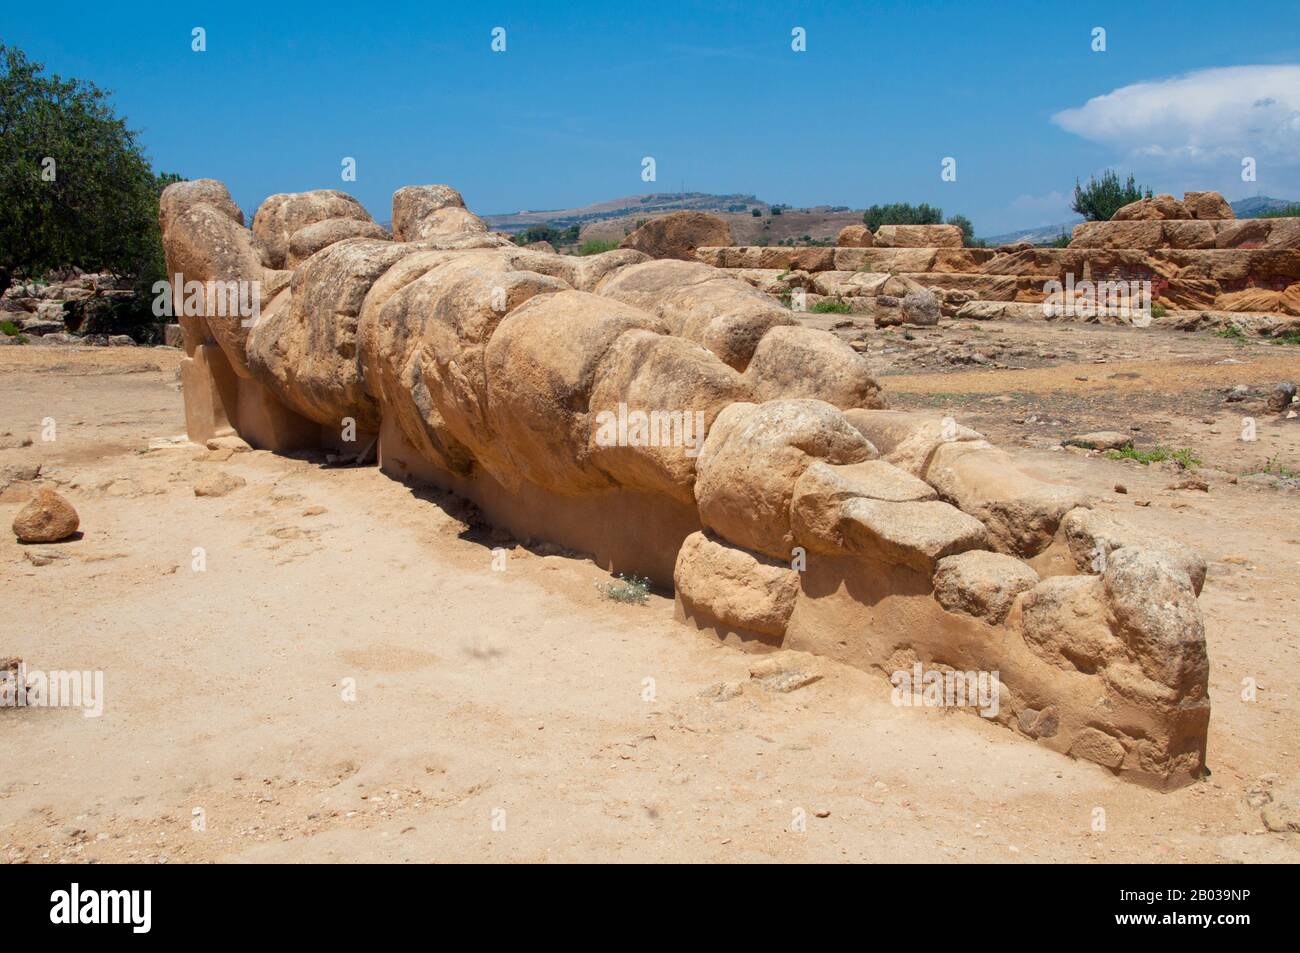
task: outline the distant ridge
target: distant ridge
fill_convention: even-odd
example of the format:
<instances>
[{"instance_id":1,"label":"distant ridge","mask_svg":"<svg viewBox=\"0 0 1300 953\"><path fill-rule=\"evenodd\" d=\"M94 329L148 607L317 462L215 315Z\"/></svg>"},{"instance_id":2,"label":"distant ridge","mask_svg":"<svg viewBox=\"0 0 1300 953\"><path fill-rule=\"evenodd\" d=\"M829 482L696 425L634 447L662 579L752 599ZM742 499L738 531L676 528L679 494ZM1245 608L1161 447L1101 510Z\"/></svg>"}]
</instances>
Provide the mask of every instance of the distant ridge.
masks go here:
<instances>
[{"instance_id":1,"label":"distant ridge","mask_svg":"<svg viewBox=\"0 0 1300 953\"><path fill-rule=\"evenodd\" d=\"M717 194L693 192L657 193L628 196L580 207L551 210L532 210L481 216L491 229L510 232L536 225L547 224L561 228L576 224L582 226L596 221L633 215L646 216L684 209L721 212L748 212L756 207L766 214L773 206L749 194Z\"/></svg>"}]
</instances>

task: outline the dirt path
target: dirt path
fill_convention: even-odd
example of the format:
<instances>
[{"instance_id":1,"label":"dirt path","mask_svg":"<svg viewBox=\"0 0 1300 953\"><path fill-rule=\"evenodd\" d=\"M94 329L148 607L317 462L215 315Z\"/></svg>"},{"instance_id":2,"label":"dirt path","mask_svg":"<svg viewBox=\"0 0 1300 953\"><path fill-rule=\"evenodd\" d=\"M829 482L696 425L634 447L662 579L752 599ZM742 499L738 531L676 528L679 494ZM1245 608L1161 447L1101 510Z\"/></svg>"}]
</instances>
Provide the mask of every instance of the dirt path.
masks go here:
<instances>
[{"instance_id":1,"label":"dirt path","mask_svg":"<svg viewBox=\"0 0 1300 953\"><path fill-rule=\"evenodd\" d=\"M11 538L0 544L0 572L10 599L0 624L0 655L22 656L30 669L104 671L105 713L94 719L66 709L0 711L0 738L14 770L0 782L0 859L11 861L493 860L1300 861L1300 837L1266 832L1249 792L1300 774L1298 705L1300 513L1296 495L1213 476L1209 493L1167 490L1172 473L1027 444L1023 456L1039 473L1089 486L1107 507L1195 545L1211 562L1203 604L1212 658L1211 779L1164 796L1114 779L1100 769L1040 749L967 713L892 707L884 678L813 659L820 681L790 694L769 693L748 678L754 659L674 623L670 599L653 595L646 606L614 604L596 590L604 575L588 561L541 555L473 531L457 501L415 493L371 468L347 471L255 451L221 460L191 446L141 451L181 428L175 351L0 350L5 393L0 430L36 437L33 446L0 451L0 465L33 459L80 510L84 539L42 549L66 556L37 567ZM193 483L219 469L248 483L223 498L195 498ZM944 391L980 399L996 393L973 374L945 374ZM886 384L903 404L930 385L892 376ZM0 517L8 526L25 490L15 486L0 496ZM1018 438L1020 409L988 408ZM1258 679L1258 701L1240 701L1241 678ZM1173 373L1170 388L1219 385ZM53 444L38 439L45 417L60 423ZM1022 386L1054 388L1063 371ZM495 547L507 549L504 572L493 569ZM1106 831L1093 830L1097 807L1105 811ZM1187 391L1165 396L1172 409Z\"/></svg>"}]
</instances>

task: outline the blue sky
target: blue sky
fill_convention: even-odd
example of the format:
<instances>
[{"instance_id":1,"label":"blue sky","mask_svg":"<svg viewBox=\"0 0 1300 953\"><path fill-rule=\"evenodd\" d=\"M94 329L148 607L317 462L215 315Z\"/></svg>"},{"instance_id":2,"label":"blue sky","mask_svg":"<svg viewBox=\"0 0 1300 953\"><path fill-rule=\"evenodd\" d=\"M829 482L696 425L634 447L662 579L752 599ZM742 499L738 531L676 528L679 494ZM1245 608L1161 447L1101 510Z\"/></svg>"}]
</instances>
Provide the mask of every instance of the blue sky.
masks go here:
<instances>
[{"instance_id":1,"label":"blue sky","mask_svg":"<svg viewBox=\"0 0 1300 953\"><path fill-rule=\"evenodd\" d=\"M1109 166L1132 171L1160 192L1217 187L1232 199L1258 194L1300 199L1300 22L1300 3L987 3L979 2L837 3L483 3L303 4L283 1L259 4L8 4L0 18L0 36L62 75L87 78L111 90L159 169L224 180L246 210L274 192L334 187L356 194L378 220L387 220L391 192L404 184L448 182L480 213L564 207L649 191L741 192L796 205L925 201L972 218L980 235L1061 221L1074 180ZM1257 158L1257 182L1241 181L1241 156ZM641 181L641 159L655 157L658 182ZM357 181L340 181L344 156L357 159ZM491 52L491 30L506 28L506 52ZM193 27L206 29L207 52L191 51ZM941 161L957 159L957 181L941 181ZM791 50L791 29L806 29L807 51ZM1106 29L1106 52L1092 52L1092 29Z\"/></svg>"}]
</instances>

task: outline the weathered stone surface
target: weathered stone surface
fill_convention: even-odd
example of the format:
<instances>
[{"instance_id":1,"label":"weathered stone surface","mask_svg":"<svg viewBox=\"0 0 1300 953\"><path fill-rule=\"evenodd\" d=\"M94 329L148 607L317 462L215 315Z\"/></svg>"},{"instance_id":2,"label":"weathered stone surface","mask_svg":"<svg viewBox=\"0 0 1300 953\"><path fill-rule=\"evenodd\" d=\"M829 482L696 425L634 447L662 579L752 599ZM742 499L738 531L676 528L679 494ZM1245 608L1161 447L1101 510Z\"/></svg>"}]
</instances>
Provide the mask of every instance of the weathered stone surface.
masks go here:
<instances>
[{"instance_id":1,"label":"weathered stone surface","mask_svg":"<svg viewBox=\"0 0 1300 953\"><path fill-rule=\"evenodd\" d=\"M1183 197L1183 204L1191 218L1199 220L1223 220L1236 218L1231 206L1219 192L1213 191L1186 191Z\"/></svg>"},{"instance_id":2,"label":"weathered stone surface","mask_svg":"<svg viewBox=\"0 0 1300 953\"><path fill-rule=\"evenodd\" d=\"M592 462L617 484L660 492L693 504L696 461L712 423L722 409L732 403L751 399L751 387L747 380L699 346L686 340L649 331L633 330L619 336L600 363L589 403L592 430L587 448Z\"/></svg>"},{"instance_id":3,"label":"weathered stone surface","mask_svg":"<svg viewBox=\"0 0 1300 953\"><path fill-rule=\"evenodd\" d=\"M250 377L246 354L246 343L251 327L250 315L240 314L240 300L260 291L265 251L242 224L242 216L220 184L202 180L170 184L160 200L160 221L165 224L163 244L169 280L179 273L183 283L203 282L203 293L198 315L187 313L186 302L198 300L187 294L184 284L172 288L174 314L196 343L213 342L219 344L237 374ZM229 289L234 288L232 309Z\"/></svg>"},{"instance_id":4,"label":"weathered stone surface","mask_svg":"<svg viewBox=\"0 0 1300 953\"><path fill-rule=\"evenodd\" d=\"M906 294L902 299L901 304L902 318L903 322L923 326L932 326L939 324L940 314L940 308L939 301L935 294L928 290L917 290Z\"/></svg>"},{"instance_id":5,"label":"weathered stone surface","mask_svg":"<svg viewBox=\"0 0 1300 953\"><path fill-rule=\"evenodd\" d=\"M267 267L284 269L288 262L291 237L300 230L317 223L331 219L347 219L363 222L372 222L371 217L356 199L339 190L315 190L301 193L284 193L273 195L264 200L254 215L252 230L267 251Z\"/></svg>"},{"instance_id":6,"label":"weathered stone surface","mask_svg":"<svg viewBox=\"0 0 1300 953\"><path fill-rule=\"evenodd\" d=\"M983 619L991 624L1001 624L1019 594L1036 586L1040 580L1037 572L1026 564L1010 556L977 549L940 559L933 578L936 599L949 611L960 612Z\"/></svg>"},{"instance_id":7,"label":"weathered stone surface","mask_svg":"<svg viewBox=\"0 0 1300 953\"><path fill-rule=\"evenodd\" d=\"M722 276L714 269L699 263L666 259L634 264L618 270L599 283L598 293L644 311L661 319L672 333L706 347L728 365L740 371L744 371L760 341L773 327L796 324L794 317L775 300L739 280Z\"/></svg>"},{"instance_id":8,"label":"weathered stone surface","mask_svg":"<svg viewBox=\"0 0 1300 953\"><path fill-rule=\"evenodd\" d=\"M465 208L464 200L458 190L446 185L405 186L394 192L392 200L392 224L394 240L406 242L417 241L429 236L429 231L436 227L436 223L431 223L434 215L446 208Z\"/></svg>"},{"instance_id":9,"label":"weathered stone surface","mask_svg":"<svg viewBox=\"0 0 1300 953\"><path fill-rule=\"evenodd\" d=\"M621 242L620 247L634 249L657 259L668 258L691 262L696 261L696 250L701 247L723 247L731 245L732 240L729 226L724 219L706 212L692 211L678 211L654 218L634 231Z\"/></svg>"},{"instance_id":10,"label":"weathered stone surface","mask_svg":"<svg viewBox=\"0 0 1300 953\"><path fill-rule=\"evenodd\" d=\"M383 228L371 221L348 218L332 218L317 222L299 229L291 235L286 268L293 269L320 250L346 238L388 239L388 234Z\"/></svg>"},{"instance_id":11,"label":"weathered stone surface","mask_svg":"<svg viewBox=\"0 0 1300 953\"><path fill-rule=\"evenodd\" d=\"M42 487L16 515L12 524L12 529L19 541L26 543L43 543L54 542L68 538L78 530L79 516L72 504L52 489Z\"/></svg>"},{"instance_id":12,"label":"weathered stone surface","mask_svg":"<svg viewBox=\"0 0 1300 953\"><path fill-rule=\"evenodd\" d=\"M1068 752L1071 756L1096 763L1113 770L1117 769L1122 765L1125 755L1124 746L1118 739L1092 727L1084 727L1079 730L1073 738Z\"/></svg>"},{"instance_id":13,"label":"weathered stone surface","mask_svg":"<svg viewBox=\"0 0 1300 953\"><path fill-rule=\"evenodd\" d=\"M932 225L880 225L873 235L873 242L876 247L885 248L961 248L963 243L962 229L953 225L934 224Z\"/></svg>"},{"instance_id":14,"label":"weathered stone surface","mask_svg":"<svg viewBox=\"0 0 1300 953\"><path fill-rule=\"evenodd\" d=\"M201 478L194 486L193 490L195 497L223 497L236 490L245 486L247 482L244 477L224 471L218 470Z\"/></svg>"},{"instance_id":15,"label":"weathered stone surface","mask_svg":"<svg viewBox=\"0 0 1300 953\"><path fill-rule=\"evenodd\" d=\"M923 478L939 491L940 495L981 520L989 529L996 550L1023 557L1035 556L1050 544L1064 514L1087 502L1087 494L1076 488L1051 484L1032 478L1019 469L1009 455L984 441L951 441L937 445Z\"/></svg>"},{"instance_id":16,"label":"weathered stone surface","mask_svg":"<svg viewBox=\"0 0 1300 953\"><path fill-rule=\"evenodd\" d=\"M874 243L873 235L865 225L859 224L851 224L841 229L835 243L837 247L872 247Z\"/></svg>"},{"instance_id":17,"label":"weathered stone surface","mask_svg":"<svg viewBox=\"0 0 1300 953\"><path fill-rule=\"evenodd\" d=\"M1172 195L1162 194L1139 200L1122 207L1111 216L1111 221L1142 221L1193 218L1186 206Z\"/></svg>"},{"instance_id":18,"label":"weathered stone surface","mask_svg":"<svg viewBox=\"0 0 1300 953\"><path fill-rule=\"evenodd\" d=\"M342 429L345 418L352 418L358 431L378 432L380 414L377 402L365 392L360 369L359 318L362 303L372 284L398 260L419 250L403 243L352 238L328 246L296 269L286 302L266 308L249 338L247 356L250 369L284 404L304 416L326 426Z\"/></svg>"},{"instance_id":19,"label":"weathered stone surface","mask_svg":"<svg viewBox=\"0 0 1300 953\"><path fill-rule=\"evenodd\" d=\"M1208 668L1203 621L1192 583L1187 573L1165 554L1158 551L1127 547L1111 553L1101 577L1118 636L1124 640L1147 676L1182 693L1190 699L1206 697Z\"/></svg>"},{"instance_id":20,"label":"weathered stone surface","mask_svg":"<svg viewBox=\"0 0 1300 953\"><path fill-rule=\"evenodd\" d=\"M1187 574L1195 593L1199 595L1205 581L1206 564L1203 558L1189 547L1170 538L1154 534L1143 533L1123 524L1107 513L1089 508L1077 508L1069 511L1061 521L1061 530L1077 569L1086 573L1101 573L1111 552L1125 548L1136 548L1159 551L1169 558L1175 566Z\"/></svg>"},{"instance_id":21,"label":"weathered stone surface","mask_svg":"<svg viewBox=\"0 0 1300 953\"><path fill-rule=\"evenodd\" d=\"M1133 439L1131 434L1115 431L1096 431L1070 437L1063 441L1063 445L1096 450L1117 450L1132 446Z\"/></svg>"},{"instance_id":22,"label":"weathered stone surface","mask_svg":"<svg viewBox=\"0 0 1300 953\"><path fill-rule=\"evenodd\" d=\"M884 399L865 359L837 337L812 328L792 326L780 326L772 328L761 338L744 375L758 401L790 397L804 397L823 400L842 409L884 407Z\"/></svg>"},{"instance_id":23,"label":"weathered stone surface","mask_svg":"<svg viewBox=\"0 0 1300 953\"><path fill-rule=\"evenodd\" d=\"M687 537L678 555L674 576L677 594L687 608L696 613L702 612L725 626L777 636L783 635L799 591L799 574L787 564L772 560L697 532Z\"/></svg>"},{"instance_id":24,"label":"weathered stone surface","mask_svg":"<svg viewBox=\"0 0 1300 953\"><path fill-rule=\"evenodd\" d=\"M613 485L612 479L589 458L594 423L587 408L601 362L620 335L635 328L666 335L668 328L644 311L580 292L566 291L531 298L503 319L487 343L484 357L487 380L487 422L513 466L514 472L540 486L565 495Z\"/></svg>"},{"instance_id":25,"label":"weathered stone surface","mask_svg":"<svg viewBox=\"0 0 1300 953\"><path fill-rule=\"evenodd\" d=\"M1042 658L1063 669L1093 673L1124 654L1124 645L1112 632L1109 624L1104 588L1100 579L1090 576L1056 576L1041 581L1024 595L1021 606L1023 635L1027 644Z\"/></svg>"},{"instance_id":26,"label":"weathered stone surface","mask_svg":"<svg viewBox=\"0 0 1300 953\"><path fill-rule=\"evenodd\" d=\"M842 517L837 528L845 551L913 569L928 575L943 557L988 546L988 532L980 521L945 503L938 501L912 502L892 502L858 498L846 501L841 508Z\"/></svg>"},{"instance_id":27,"label":"weathered stone surface","mask_svg":"<svg viewBox=\"0 0 1300 953\"><path fill-rule=\"evenodd\" d=\"M862 462L876 455L873 447L832 405L818 400L793 399L772 401L762 404L734 403L723 410L712 426L697 465L696 496L702 523L733 543L780 560L788 560L794 543L790 522L790 504L796 482L808 465L819 459L835 464Z\"/></svg>"}]
</instances>

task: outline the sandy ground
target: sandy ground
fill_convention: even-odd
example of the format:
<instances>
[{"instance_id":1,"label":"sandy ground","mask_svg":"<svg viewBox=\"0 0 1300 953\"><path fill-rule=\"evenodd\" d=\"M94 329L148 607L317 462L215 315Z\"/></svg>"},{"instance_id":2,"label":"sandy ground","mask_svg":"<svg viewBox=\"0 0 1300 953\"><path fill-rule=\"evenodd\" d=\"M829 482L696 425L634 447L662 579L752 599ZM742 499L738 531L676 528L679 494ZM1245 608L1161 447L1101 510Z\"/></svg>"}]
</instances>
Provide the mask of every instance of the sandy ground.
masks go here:
<instances>
[{"instance_id":1,"label":"sandy ground","mask_svg":"<svg viewBox=\"0 0 1300 953\"><path fill-rule=\"evenodd\" d=\"M645 606L612 603L596 587L607 578L595 565L492 539L455 500L406 488L378 473L255 452L224 458L187 444L148 451L149 441L182 431L174 350L0 348L0 432L33 437L32 446L0 450L0 465L40 461L42 479L77 505L84 537L51 547L0 542L5 611L0 619L0 656L21 656L30 669L104 671L106 706L98 719L67 709L0 710L0 749L11 768L0 781L0 861L155 861L1300 861L1300 836L1267 832L1258 811L1270 788L1300 779L1300 593L1300 495L1251 472L1268 460L1300 470L1300 422L1264 415L1257 399L1277 378L1300 378L1300 351L1162 331L994 326L924 332L932 345L985 334L1035 350L1021 369L915 363L899 338L872 332L868 352L896 406L940 409L1012 446L1034 473L1087 486L1107 509L1196 546L1211 563L1203 599L1212 665L1211 778L1168 794L1155 793L1045 750L968 713L892 707L884 677L815 659L807 664L823 678L790 694L769 693L748 677L755 658L673 622L671 599L654 594ZM1208 491L1168 489L1185 474L1056 448L1062 436L1104 425L1199 454ZM193 484L220 469L248 482L223 498L196 498ZM0 496L6 528L32 487L16 483ZM1244 413L1259 413L1258 445L1237 440ZM1257 392L1245 402L1225 403L1221 390L1243 382ZM1241 700L1245 678L1259 684L1257 700ZM57 440L41 440L44 419L54 418ZM504 572L492 568L496 546L507 550ZM60 554L45 566L31 562L34 551Z\"/></svg>"}]
</instances>

